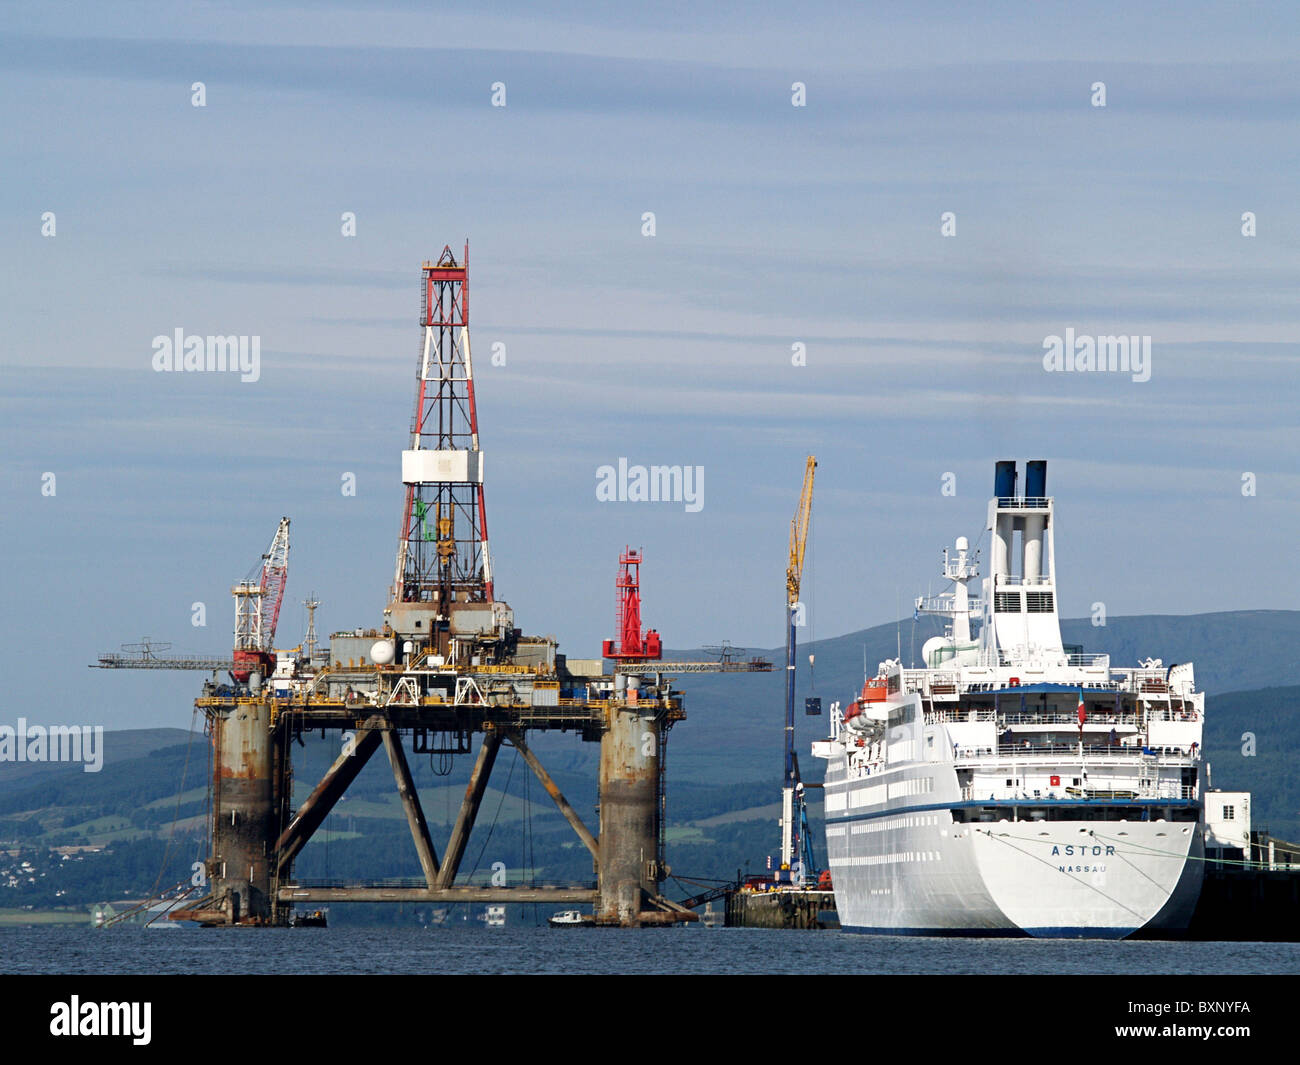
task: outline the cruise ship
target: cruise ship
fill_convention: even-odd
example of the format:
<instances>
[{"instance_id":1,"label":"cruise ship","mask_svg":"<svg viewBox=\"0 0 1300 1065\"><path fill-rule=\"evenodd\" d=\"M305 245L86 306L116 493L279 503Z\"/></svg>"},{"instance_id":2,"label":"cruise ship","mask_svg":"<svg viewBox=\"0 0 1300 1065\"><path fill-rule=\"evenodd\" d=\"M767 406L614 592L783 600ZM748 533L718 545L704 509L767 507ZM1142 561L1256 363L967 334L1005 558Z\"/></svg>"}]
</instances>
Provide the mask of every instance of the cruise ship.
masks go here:
<instances>
[{"instance_id":1,"label":"cruise ship","mask_svg":"<svg viewBox=\"0 0 1300 1065\"><path fill-rule=\"evenodd\" d=\"M1204 695L1196 691L1192 663L1165 665L1157 659L1113 669L1108 657L1063 644L1058 614L1054 504L1046 489L1046 461L1027 461L1022 492L1016 462L997 462L993 497L988 506L989 572L980 579L978 555L963 536L944 555L945 592L916 600L916 612L946 619L946 634L925 641L920 669L886 660L847 708L831 707L831 738L813 744L813 754L826 760L825 807L828 858L841 925L845 930L881 934L1111 938L1186 928L1200 893L1203 864L1201 753Z\"/></svg>"}]
</instances>

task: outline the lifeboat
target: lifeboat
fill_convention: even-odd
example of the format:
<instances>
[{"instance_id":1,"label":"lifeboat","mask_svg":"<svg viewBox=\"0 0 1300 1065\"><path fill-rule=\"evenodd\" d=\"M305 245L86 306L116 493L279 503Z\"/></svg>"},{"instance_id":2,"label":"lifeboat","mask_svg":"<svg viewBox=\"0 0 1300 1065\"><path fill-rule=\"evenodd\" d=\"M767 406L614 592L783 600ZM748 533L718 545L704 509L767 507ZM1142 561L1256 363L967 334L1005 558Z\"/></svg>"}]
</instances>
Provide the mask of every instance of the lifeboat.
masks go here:
<instances>
[{"instance_id":1,"label":"lifeboat","mask_svg":"<svg viewBox=\"0 0 1300 1065\"><path fill-rule=\"evenodd\" d=\"M858 701L859 708L863 718L880 723L887 722L898 715L906 704L906 700L896 691L891 698L888 678L880 676L866 680Z\"/></svg>"},{"instance_id":2,"label":"lifeboat","mask_svg":"<svg viewBox=\"0 0 1300 1065\"><path fill-rule=\"evenodd\" d=\"M843 725L852 732L859 735L872 732L876 724L864 714L862 704L855 700L846 708L843 718Z\"/></svg>"}]
</instances>

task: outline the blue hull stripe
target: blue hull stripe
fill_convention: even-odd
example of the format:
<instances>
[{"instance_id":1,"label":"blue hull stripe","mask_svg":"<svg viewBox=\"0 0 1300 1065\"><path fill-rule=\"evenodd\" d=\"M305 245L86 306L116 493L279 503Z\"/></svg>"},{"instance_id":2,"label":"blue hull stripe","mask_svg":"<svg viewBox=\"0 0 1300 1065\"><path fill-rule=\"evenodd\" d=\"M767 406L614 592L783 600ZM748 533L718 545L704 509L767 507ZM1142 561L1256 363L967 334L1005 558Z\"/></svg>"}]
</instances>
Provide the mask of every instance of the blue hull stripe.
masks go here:
<instances>
[{"instance_id":1,"label":"blue hull stripe","mask_svg":"<svg viewBox=\"0 0 1300 1065\"><path fill-rule=\"evenodd\" d=\"M988 929L904 928L841 926L842 931L856 934L953 938L1033 938L1056 939L1122 939L1136 932L1136 928L1047 927L1026 929Z\"/></svg>"},{"instance_id":2,"label":"blue hull stripe","mask_svg":"<svg viewBox=\"0 0 1300 1065\"><path fill-rule=\"evenodd\" d=\"M825 823L830 824L869 820L888 816L988 806L1045 807L1067 808L1076 807L1093 809L1109 806L1198 807L1200 800L1099 800L1093 799L1049 800L1042 799L1016 800L967 800L896 807L869 813L849 813L824 817Z\"/></svg>"}]
</instances>

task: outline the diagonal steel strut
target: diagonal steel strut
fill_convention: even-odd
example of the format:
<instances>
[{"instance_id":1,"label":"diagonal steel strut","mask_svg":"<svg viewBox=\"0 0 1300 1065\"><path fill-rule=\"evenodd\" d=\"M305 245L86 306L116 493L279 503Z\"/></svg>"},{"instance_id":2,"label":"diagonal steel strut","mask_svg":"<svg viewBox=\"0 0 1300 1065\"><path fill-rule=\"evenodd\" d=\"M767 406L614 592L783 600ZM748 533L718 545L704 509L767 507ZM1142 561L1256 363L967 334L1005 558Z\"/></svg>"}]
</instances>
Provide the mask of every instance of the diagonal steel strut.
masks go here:
<instances>
[{"instance_id":1,"label":"diagonal steel strut","mask_svg":"<svg viewBox=\"0 0 1300 1065\"><path fill-rule=\"evenodd\" d=\"M444 889L451 886L457 873L485 791L488 780L503 738L501 732L493 730L485 733L457 819L453 829L437 880L437 888Z\"/></svg>"},{"instance_id":2,"label":"diagonal steel strut","mask_svg":"<svg viewBox=\"0 0 1300 1065\"><path fill-rule=\"evenodd\" d=\"M575 832L597 861L599 860L599 848L597 840L587 828L535 755L524 741L522 731L512 731L509 735L510 741L519 751L528 765Z\"/></svg>"},{"instance_id":3,"label":"diagonal steel strut","mask_svg":"<svg viewBox=\"0 0 1300 1065\"><path fill-rule=\"evenodd\" d=\"M379 745L387 727L383 718L377 715L367 719L357 731L352 752L345 751L339 756L301 807L274 845L277 874L282 877L286 875L295 858L323 822L339 799L359 774Z\"/></svg>"},{"instance_id":4,"label":"diagonal steel strut","mask_svg":"<svg viewBox=\"0 0 1300 1065\"><path fill-rule=\"evenodd\" d=\"M436 888L439 871L438 862L418 796L403 750L400 733L386 729L382 734L383 741L394 775L398 792L402 802L425 879L429 889Z\"/></svg>"}]
</instances>

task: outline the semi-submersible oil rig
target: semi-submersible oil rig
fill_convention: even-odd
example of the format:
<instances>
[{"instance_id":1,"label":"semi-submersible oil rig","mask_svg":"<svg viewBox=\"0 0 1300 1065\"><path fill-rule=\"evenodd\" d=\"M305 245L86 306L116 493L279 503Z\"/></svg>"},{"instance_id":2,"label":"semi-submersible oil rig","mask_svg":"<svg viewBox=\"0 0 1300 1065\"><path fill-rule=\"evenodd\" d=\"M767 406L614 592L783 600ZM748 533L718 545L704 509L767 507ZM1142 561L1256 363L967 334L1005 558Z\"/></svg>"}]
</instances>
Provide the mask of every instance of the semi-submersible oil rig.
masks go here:
<instances>
[{"instance_id":1,"label":"semi-submersible oil rig","mask_svg":"<svg viewBox=\"0 0 1300 1065\"><path fill-rule=\"evenodd\" d=\"M282 520L258 573L236 585L235 649L232 659L164 659L145 646L144 657L102 656L104 667L228 669L233 684L208 681L198 701L212 743L211 842L205 897L172 911L171 918L213 925L286 925L296 904L334 902L590 903L592 923L625 926L693 920L695 914L663 897L663 752L667 730L686 715L669 673L770 671L765 660L663 663L659 633L640 629L639 552L624 552L618 582L618 637L604 643L603 659L566 660L553 637L526 636L515 626L513 612L494 592L470 343L466 247L459 263L449 248L422 268L422 343L410 446L400 457L405 496L392 591L381 627L333 635L327 652L316 652L313 623L301 654L271 651L288 565L288 519ZM595 884L581 887L486 887L457 885L457 874L501 745L515 746L594 859ZM389 760L423 874L423 883L315 886L294 879L293 862L381 744ZM599 824L593 833L562 794L526 741L535 730L572 731L599 745ZM440 856L432 840L403 748L409 739L413 753L472 754L474 736L481 737L464 800ZM304 802L293 808L291 751L294 738L314 729L351 733L339 756Z\"/></svg>"}]
</instances>

